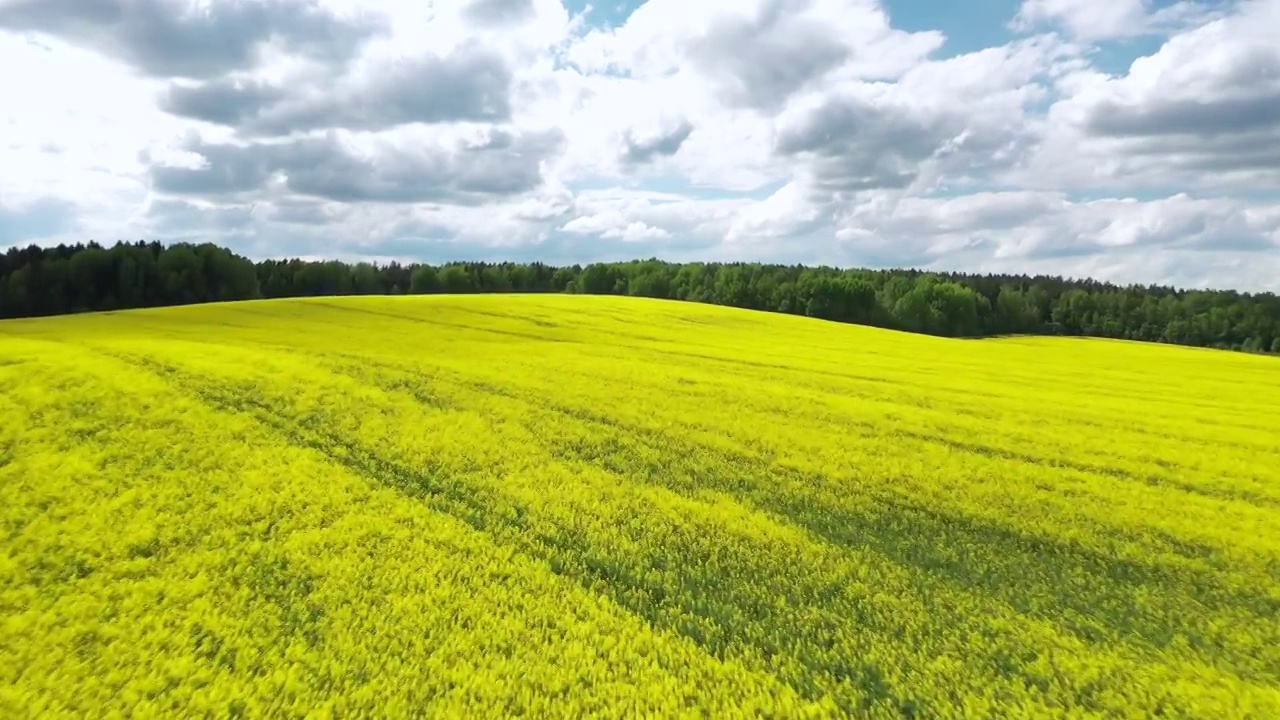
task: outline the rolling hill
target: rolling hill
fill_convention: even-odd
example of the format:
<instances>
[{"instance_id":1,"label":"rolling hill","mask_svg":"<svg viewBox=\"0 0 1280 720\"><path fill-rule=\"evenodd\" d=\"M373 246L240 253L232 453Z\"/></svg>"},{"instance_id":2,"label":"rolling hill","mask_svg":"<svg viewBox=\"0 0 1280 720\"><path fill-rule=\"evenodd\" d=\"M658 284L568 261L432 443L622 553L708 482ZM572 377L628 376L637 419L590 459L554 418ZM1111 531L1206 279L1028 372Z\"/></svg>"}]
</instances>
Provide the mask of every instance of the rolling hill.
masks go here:
<instances>
[{"instance_id":1,"label":"rolling hill","mask_svg":"<svg viewBox=\"0 0 1280 720\"><path fill-rule=\"evenodd\" d=\"M489 295L376 297L256 301L0 322L0 715L7 717L292 717L606 715L923 718L1280 717L1280 358L1113 341L1058 338L955 340L691 303L613 297Z\"/></svg>"}]
</instances>

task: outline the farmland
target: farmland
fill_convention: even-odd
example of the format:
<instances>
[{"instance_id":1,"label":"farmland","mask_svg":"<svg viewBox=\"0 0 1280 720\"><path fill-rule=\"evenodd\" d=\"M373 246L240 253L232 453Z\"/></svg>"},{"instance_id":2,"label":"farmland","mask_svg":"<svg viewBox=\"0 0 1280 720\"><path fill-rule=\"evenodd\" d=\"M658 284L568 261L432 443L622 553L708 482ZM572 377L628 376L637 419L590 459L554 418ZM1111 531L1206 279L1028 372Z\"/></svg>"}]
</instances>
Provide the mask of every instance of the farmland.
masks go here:
<instances>
[{"instance_id":1,"label":"farmland","mask_svg":"<svg viewBox=\"0 0 1280 720\"><path fill-rule=\"evenodd\" d=\"M691 303L613 297L441 295L256 301L0 322L0 717L332 717L553 714L910 718L1280 717L1280 358L1112 341L1058 338L946 339Z\"/></svg>"}]
</instances>

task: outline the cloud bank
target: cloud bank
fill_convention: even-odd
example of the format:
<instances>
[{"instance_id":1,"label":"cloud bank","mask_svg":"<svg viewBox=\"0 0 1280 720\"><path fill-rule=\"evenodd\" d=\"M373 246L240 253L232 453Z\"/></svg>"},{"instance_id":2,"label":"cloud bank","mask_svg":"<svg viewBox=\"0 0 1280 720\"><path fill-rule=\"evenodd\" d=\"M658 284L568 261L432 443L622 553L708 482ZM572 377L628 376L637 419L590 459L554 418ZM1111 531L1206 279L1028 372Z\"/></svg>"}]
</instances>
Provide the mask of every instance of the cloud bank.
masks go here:
<instances>
[{"instance_id":1,"label":"cloud bank","mask_svg":"<svg viewBox=\"0 0 1280 720\"><path fill-rule=\"evenodd\" d=\"M1280 291L1280 42L1280 4L1271 1L1025 0L978 51L954 53L947 39L975 30L955 23L934 28L886 0L649 0L621 19L560 0L442 0L425 4L370 0L0 0L0 64L23 71L0 76L0 166L0 244L146 237L214 240L255 256L294 255L438 260L470 257L577 262L657 255L668 259L746 260L1087 275L1116 280Z\"/></svg>"}]
</instances>

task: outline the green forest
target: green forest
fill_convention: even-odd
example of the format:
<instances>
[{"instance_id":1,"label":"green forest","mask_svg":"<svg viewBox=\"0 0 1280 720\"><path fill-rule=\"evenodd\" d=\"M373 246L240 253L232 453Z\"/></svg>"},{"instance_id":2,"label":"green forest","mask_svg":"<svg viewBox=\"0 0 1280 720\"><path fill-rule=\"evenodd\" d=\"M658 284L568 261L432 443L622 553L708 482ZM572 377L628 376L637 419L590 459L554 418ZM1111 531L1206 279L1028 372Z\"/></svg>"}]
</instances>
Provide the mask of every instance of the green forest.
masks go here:
<instances>
[{"instance_id":1,"label":"green forest","mask_svg":"<svg viewBox=\"0 0 1280 720\"><path fill-rule=\"evenodd\" d=\"M1178 289L1160 286L1116 285L1097 281L1044 276L945 273L905 269L872 270L751 263L668 263L656 259L557 267L540 263L354 264L337 261L269 260L255 262L214 244L119 243L107 248L97 243L9 249L0 259L0 317L9 318L246 299L367 294L536 292L628 295L699 302L791 314L952 337L975 337L1005 334L1046 334L1105 337L1280 354L1280 298L1274 294Z\"/></svg>"}]
</instances>

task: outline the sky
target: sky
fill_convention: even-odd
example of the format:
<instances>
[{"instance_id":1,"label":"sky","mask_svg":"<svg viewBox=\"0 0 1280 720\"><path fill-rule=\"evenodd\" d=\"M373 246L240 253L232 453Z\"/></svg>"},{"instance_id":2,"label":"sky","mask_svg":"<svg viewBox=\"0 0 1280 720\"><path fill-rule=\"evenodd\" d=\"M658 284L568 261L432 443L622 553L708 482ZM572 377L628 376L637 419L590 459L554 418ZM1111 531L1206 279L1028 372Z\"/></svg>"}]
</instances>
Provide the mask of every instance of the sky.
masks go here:
<instances>
[{"instance_id":1,"label":"sky","mask_svg":"<svg viewBox=\"0 0 1280 720\"><path fill-rule=\"evenodd\" d=\"M749 261L1085 276L1111 281L1280 292L1280 18L1280 0L606 0L145 0L0 0L0 246L148 239L220 243L248 256L420 261L504 260L576 263L655 257L673 261Z\"/></svg>"}]
</instances>

